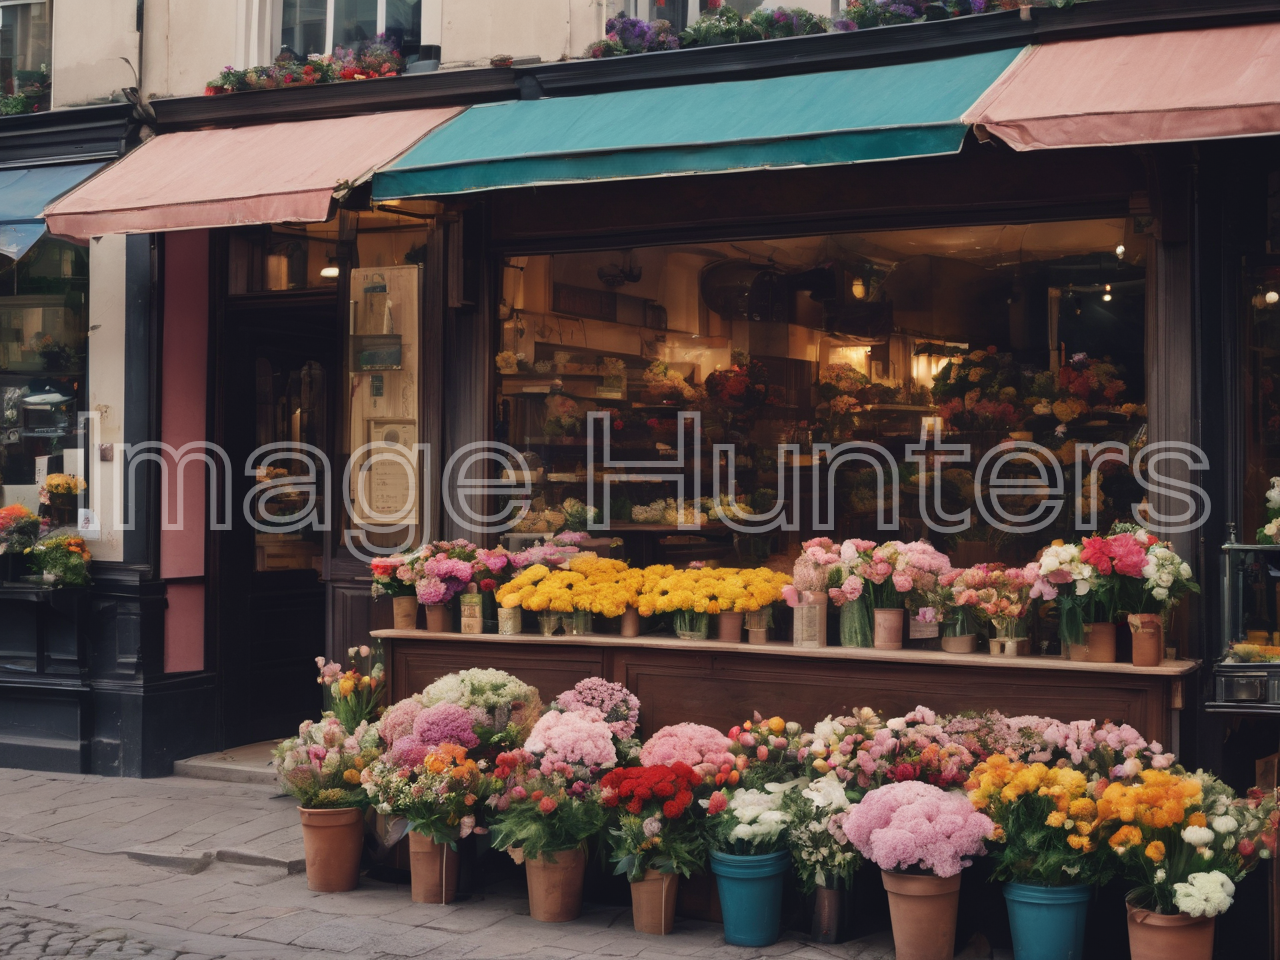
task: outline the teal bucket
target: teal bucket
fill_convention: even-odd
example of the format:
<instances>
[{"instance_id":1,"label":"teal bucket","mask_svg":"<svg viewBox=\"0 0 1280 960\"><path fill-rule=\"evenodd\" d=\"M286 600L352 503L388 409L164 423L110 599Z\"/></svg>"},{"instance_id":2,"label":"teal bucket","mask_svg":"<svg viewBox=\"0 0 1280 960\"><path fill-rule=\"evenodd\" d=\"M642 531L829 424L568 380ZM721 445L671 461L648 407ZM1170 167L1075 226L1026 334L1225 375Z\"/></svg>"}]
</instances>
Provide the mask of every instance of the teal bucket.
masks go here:
<instances>
[{"instance_id":1,"label":"teal bucket","mask_svg":"<svg viewBox=\"0 0 1280 960\"><path fill-rule=\"evenodd\" d=\"M723 918L725 943L746 946L766 946L775 943L780 935L783 886L791 868L791 854L786 850L775 853L753 856L740 856L711 851L711 870L716 876Z\"/></svg>"},{"instance_id":2,"label":"teal bucket","mask_svg":"<svg viewBox=\"0 0 1280 960\"><path fill-rule=\"evenodd\" d=\"M1010 882L1005 884L1004 889L1010 922L1015 960L1081 960L1084 956L1084 934L1089 903L1093 895L1093 887L1086 885L1048 887Z\"/></svg>"}]
</instances>

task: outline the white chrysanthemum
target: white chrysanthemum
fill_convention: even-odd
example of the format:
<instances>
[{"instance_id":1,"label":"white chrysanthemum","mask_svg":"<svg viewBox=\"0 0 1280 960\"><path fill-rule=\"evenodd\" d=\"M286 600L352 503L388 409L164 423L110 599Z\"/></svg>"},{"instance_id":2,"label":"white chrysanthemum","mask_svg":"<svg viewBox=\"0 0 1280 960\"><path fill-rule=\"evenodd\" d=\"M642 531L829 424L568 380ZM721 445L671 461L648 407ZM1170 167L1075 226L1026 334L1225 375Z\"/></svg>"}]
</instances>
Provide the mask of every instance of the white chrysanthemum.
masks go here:
<instances>
[{"instance_id":1,"label":"white chrysanthemum","mask_svg":"<svg viewBox=\"0 0 1280 960\"><path fill-rule=\"evenodd\" d=\"M1219 871L1190 874L1186 883L1178 883L1174 885L1174 903L1181 912L1193 917L1214 917L1226 911L1232 904L1235 891L1235 886L1227 876Z\"/></svg>"},{"instance_id":2,"label":"white chrysanthemum","mask_svg":"<svg viewBox=\"0 0 1280 960\"><path fill-rule=\"evenodd\" d=\"M1217 817L1213 820L1212 827L1215 832L1221 834L1231 833L1238 829L1239 825L1237 821L1230 816L1223 815Z\"/></svg>"},{"instance_id":3,"label":"white chrysanthemum","mask_svg":"<svg viewBox=\"0 0 1280 960\"><path fill-rule=\"evenodd\" d=\"M1213 842L1215 836L1213 831L1207 827L1191 826L1184 828L1181 834L1183 840L1189 844L1198 847L1206 845Z\"/></svg>"}]
</instances>

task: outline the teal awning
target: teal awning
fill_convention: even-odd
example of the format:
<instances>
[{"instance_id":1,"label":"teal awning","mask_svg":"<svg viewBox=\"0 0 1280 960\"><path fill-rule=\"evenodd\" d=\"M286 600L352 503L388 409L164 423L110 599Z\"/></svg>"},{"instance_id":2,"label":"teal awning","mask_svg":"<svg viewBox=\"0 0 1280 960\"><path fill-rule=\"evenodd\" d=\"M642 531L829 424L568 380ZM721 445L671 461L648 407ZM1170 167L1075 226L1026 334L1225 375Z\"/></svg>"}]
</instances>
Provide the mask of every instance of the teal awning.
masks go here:
<instances>
[{"instance_id":1,"label":"teal awning","mask_svg":"<svg viewBox=\"0 0 1280 960\"><path fill-rule=\"evenodd\" d=\"M94 162L36 167L0 169L0 253L18 260L38 241L46 229L42 211L48 203L70 190L102 167L104 162Z\"/></svg>"},{"instance_id":2,"label":"teal awning","mask_svg":"<svg viewBox=\"0 0 1280 960\"><path fill-rule=\"evenodd\" d=\"M850 163L956 153L969 127L959 120L1022 51L1013 49L924 62L748 81L725 82L472 106L374 175L373 197L382 200L536 185Z\"/></svg>"}]
</instances>

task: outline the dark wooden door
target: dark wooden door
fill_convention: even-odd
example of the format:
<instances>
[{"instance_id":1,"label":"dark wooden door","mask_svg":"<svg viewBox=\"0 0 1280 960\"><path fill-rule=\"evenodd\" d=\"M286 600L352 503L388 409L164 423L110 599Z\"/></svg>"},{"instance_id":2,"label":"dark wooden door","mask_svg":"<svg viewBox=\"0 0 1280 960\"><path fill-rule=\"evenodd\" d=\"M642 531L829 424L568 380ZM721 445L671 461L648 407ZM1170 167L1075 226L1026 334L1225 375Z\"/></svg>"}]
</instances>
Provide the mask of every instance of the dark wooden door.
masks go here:
<instances>
[{"instance_id":1,"label":"dark wooden door","mask_svg":"<svg viewBox=\"0 0 1280 960\"><path fill-rule=\"evenodd\" d=\"M314 658L325 654L324 532L308 524L298 531L286 528L307 516L329 519L335 507L324 489L341 483L341 464L334 464L338 476L331 477L322 459L302 445L312 446L332 458L337 392L341 374L337 297L278 295L269 298L229 299L222 306L215 336L216 436L230 458L233 519L231 530L213 533L212 582L220 708L219 741L226 747L290 735L304 718L318 718L322 703ZM269 498L253 491L256 485L267 479L279 482ZM313 463L320 482L309 479Z\"/></svg>"}]
</instances>

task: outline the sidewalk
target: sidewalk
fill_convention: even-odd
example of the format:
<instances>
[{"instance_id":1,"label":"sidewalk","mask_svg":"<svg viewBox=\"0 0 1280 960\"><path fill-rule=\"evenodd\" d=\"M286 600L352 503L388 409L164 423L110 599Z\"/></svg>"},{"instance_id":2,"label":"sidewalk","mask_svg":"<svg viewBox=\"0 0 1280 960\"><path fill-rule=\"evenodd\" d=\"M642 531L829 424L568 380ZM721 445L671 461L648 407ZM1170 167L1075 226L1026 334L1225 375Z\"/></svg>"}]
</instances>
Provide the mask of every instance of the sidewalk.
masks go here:
<instances>
[{"instance_id":1,"label":"sidewalk","mask_svg":"<svg viewBox=\"0 0 1280 960\"><path fill-rule=\"evenodd\" d=\"M359 890L341 895L308 892L302 865L302 844L295 805L271 787L172 777L159 780L125 780L0 769L0 957L227 958L242 960L344 960L421 957L433 960L574 960L593 957L637 957L646 960L790 958L797 960L888 960L894 953L887 935L836 946L812 944L792 933L768 949L725 946L720 925L680 920L670 937L635 934L629 909L588 903L580 920L560 926L531 921L522 891L499 886L464 903L445 906L412 904L406 886L363 879Z\"/></svg>"}]
</instances>

